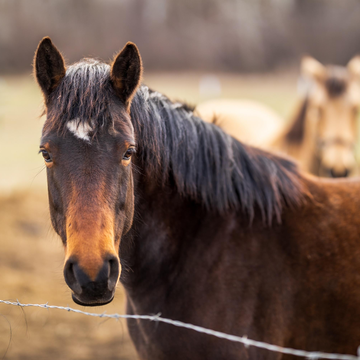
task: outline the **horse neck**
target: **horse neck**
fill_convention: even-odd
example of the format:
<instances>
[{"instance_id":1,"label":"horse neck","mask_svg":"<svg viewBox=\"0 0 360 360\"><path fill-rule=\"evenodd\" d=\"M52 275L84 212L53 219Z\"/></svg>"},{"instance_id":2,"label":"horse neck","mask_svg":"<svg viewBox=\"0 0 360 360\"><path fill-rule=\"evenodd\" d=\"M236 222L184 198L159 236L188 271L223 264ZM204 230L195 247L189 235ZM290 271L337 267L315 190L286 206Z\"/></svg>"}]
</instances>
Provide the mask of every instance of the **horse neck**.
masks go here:
<instances>
[{"instance_id":1,"label":"horse neck","mask_svg":"<svg viewBox=\"0 0 360 360\"><path fill-rule=\"evenodd\" d=\"M283 152L300 162L301 169L308 172L314 172L314 170L317 166L316 149L316 143L315 130L311 126L311 122L308 121L308 109L309 99L308 97L300 99L297 105L288 125L284 129L274 140L271 145L270 148Z\"/></svg>"},{"instance_id":2,"label":"horse neck","mask_svg":"<svg viewBox=\"0 0 360 360\"><path fill-rule=\"evenodd\" d=\"M205 228L209 228L219 222L219 215L205 210L204 206L180 195L170 183L162 185L146 176L137 174L135 181L135 214L132 229L122 240L120 254L123 267L122 282L130 298L138 305L149 306L149 311L153 311L154 304L153 299L157 298L156 305L160 307L168 289L194 266L195 256L207 256L215 251L221 243L212 241L210 232L207 237L202 235ZM229 214L231 218L235 214ZM146 312L147 308L141 309Z\"/></svg>"},{"instance_id":3,"label":"horse neck","mask_svg":"<svg viewBox=\"0 0 360 360\"><path fill-rule=\"evenodd\" d=\"M181 162L181 156L191 156L190 149L203 158L198 170L208 174L210 161L205 158L209 152L192 146L198 138L196 126L201 126L202 135L206 131L212 131L200 123L201 119L194 119L194 126L180 127L177 116L188 116L184 121L189 121L190 114L169 103L162 104L162 114L166 111L180 111L175 114L169 114L160 119L160 114L153 103L143 103L143 97L134 100L140 103L131 108L138 147L138 151L133 164L134 172L135 213L132 229L121 241L120 255L123 268L121 280L130 298L139 300L144 305L146 298L163 297L163 293L180 275L188 273L191 262L195 267L196 255L214 253L221 243L215 241L213 234L206 232L220 222L227 224L230 218L235 216L236 210L228 211L226 219L221 220L220 210L210 209L205 199L194 192L196 177L189 169L186 161ZM183 136L182 141L174 139L177 143L167 143L168 150L158 141L164 137ZM199 192L210 186L216 188L213 177L201 189L195 188ZM164 135L163 131L171 126L170 121L174 127ZM189 144L185 141L192 135L193 142ZM172 157L168 154L172 150L178 153ZM184 132L189 132L189 136L185 136ZM249 224L248 216L245 227ZM221 137L226 135L216 134Z\"/></svg>"},{"instance_id":4,"label":"horse neck","mask_svg":"<svg viewBox=\"0 0 360 360\"><path fill-rule=\"evenodd\" d=\"M292 162L243 145L230 138L214 125L204 123L190 114L185 114L184 124L178 116L184 113L182 108L180 112L159 118L166 111L180 111L170 103L161 103L161 112L154 112L154 104L145 103L141 97L131 111L138 147L138 151L134 161L134 171L135 213L133 226L129 234L122 239L120 254L123 267L122 282L132 298L159 296L180 277L186 277L192 267L198 268L199 257L202 263L201 269L209 268L218 261L218 255L223 246L228 246L224 251L231 252L242 242L228 244L223 235L235 231L254 231L254 227L264 229L264 223L279 220L282 207L286 204L293 205L299 202L302 187L301 178ZM253 228L248 225L253 218Z\"/></svg>"}]
</instances>

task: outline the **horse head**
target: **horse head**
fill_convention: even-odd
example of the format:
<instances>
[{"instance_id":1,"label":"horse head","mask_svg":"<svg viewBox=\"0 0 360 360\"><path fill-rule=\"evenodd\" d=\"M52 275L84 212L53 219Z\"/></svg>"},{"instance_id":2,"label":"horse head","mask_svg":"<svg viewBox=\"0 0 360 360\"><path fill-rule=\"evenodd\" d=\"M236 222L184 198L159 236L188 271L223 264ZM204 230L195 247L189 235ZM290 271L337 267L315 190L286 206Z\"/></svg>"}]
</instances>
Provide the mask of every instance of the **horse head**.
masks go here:
<instances>
[{"instance_id":1,"label":"horse head","mask_svg":"<svg viewBox=\"0 0 360 360\"><path fill-rule=\"evenodd\" d=\"M73 292L73 300L82 305L101 305L112 301L121 271L119 252L120 240L129 230L133 222L134 202L133 180L131 158L135 150L134 130L130 118L130 104L141 79L142 69L141 59L137 47L129 42L116 57L111 66L93 59L87 59L66 68L62 55L48 38L44 38L40 43L35 54L34 67L35 76L44 96L46 112L46 119L43 129L40 148L47 170L48 188L51 218L54 229L61 237L65 250L64 278L66 282Z\"/></svg>"},{"instance_id":2,"label":"horse head","mask_svg":"<svg viewBox=\"0 0 360 360\"><path fill-rule=\"evenodd\" d=\"M303 58L301 66L303 78L307 80L307 106L305 132L309 141L314 143L315 155L316 159L313 172L321 176L336 177L343 177L354 175L357 170L357 164L355 156L355 147L357 139L357 119L360 102L360 56L356 56L348 63L347 67L335 66L325 66L313 58L309 57Z\"/></svg>"}]
</instances>

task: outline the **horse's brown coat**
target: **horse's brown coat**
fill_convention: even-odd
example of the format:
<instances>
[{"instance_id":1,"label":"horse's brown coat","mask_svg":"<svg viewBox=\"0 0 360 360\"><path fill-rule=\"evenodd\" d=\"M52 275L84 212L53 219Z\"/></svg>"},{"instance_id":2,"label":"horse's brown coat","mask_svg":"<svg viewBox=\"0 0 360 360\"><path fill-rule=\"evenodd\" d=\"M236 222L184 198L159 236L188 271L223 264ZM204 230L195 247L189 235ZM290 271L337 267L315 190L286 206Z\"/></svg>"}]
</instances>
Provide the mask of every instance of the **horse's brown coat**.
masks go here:
<instances>
[{"instance_id":1,"label":"horse's brown coat","mask_svg":"<svg viewBox=\"0 0 360 360\"><path fill-rule=\"evenodd\" d=\"M52 158L53 166L47 169L50 207L54 227L67 247L67 225L76 226L76 231L89 236L73 238L79 268L77 281L70 284L76 295L75 300L86 305L102 304L112 300L102 283L103 272L101 268L95 280L84 285L81 267L94 276L93 259L88 258L87 252L101 254L109 250L110 242L119 252L122 268L121 281L126 289L128 314L155 314L224 332L284 346L302 349L355 354L360 338L360 221L360 180L330 181L300 174L292 161L241 144L216 127L197 118L185 107L176 107L164 96L143 86L138 89L131 103L130 123L125 101L121 100L110 79L110 66L86 60L68 68L66 75L50 97L42 141L49 145L44 159ZM250 347L160 323L128 320L129 331L141 359L277 359L290 357ZM64 125L73 118L62 109L70 109L77 115L86 113L98 114L91 143L76 138ZM130 135L135 135L137 152L129 166L123 166L120 161L129 144L135 145ZM107 104L109 113L102 102L93 102L84 110L83 105L93 92ZM93 124L93 117L80 117L80 121ZM103 232L98 231L101 219L105 219ZM58 94L69 94L69 98L60 98Z\"/></svg>"}]
</instances>

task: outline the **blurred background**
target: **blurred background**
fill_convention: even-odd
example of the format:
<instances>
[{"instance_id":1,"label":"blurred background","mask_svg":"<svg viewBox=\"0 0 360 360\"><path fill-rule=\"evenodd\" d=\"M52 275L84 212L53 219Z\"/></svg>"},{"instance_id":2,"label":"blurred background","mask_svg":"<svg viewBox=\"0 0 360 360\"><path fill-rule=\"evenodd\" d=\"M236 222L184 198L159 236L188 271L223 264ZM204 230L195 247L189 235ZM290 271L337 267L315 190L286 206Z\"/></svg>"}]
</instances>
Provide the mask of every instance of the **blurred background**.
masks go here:
<instances>
[{"instance_id":1,"label":"blurred background","mask_svg":"<svg viewBox=\"0 0 360 360\"><path fill-rule=\"evenodd\" d=\"M217 97L254 99L266 104L287 119L296 101L296 86L301 55L310 54L324 63L346 64L352 56L360 52L360 2L355 0L73 0L0 0L0 281L0 299L17 300L26 303L46 303L81 308L73 303L62 274L63 250L60 241L50 227L45 174L42 158L37 154L42 124L42 96L32 76L32 62L35 49L43 36L50 36L69 64L89 55L108 60L129 41L137 43L143 58L145 71L144 82L173 99L182 100L195 104L203 100ZM27 308L23 311L19 308L0 305L0 356L9 359L137 359L124 322L107 321L59 311ZM125 313L125 295L120 285L114 303L90 312Z\"/></svg>"}]
</instances>

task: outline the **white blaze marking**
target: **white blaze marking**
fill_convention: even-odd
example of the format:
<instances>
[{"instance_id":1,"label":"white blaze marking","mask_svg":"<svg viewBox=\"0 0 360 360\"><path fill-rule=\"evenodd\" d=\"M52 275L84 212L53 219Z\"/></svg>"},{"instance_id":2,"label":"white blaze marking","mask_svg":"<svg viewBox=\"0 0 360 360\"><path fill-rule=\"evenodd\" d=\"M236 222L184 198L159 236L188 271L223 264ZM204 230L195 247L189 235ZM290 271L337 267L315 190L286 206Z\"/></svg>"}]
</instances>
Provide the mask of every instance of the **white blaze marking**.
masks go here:
<instances>
[{"instance_id":1,"label":"white blaze marking","mask_svg":"<svg viewBox=\"0 0 360 360\"><path fill-rule=\"evenodd\" d=\"M91 126L87 123L81 123L79 119L76 119L72 120L67 123L67 127L76 137L85 141L90 141L90 138L89 133L93 130Z\"/></svg>"}]
</instances>

